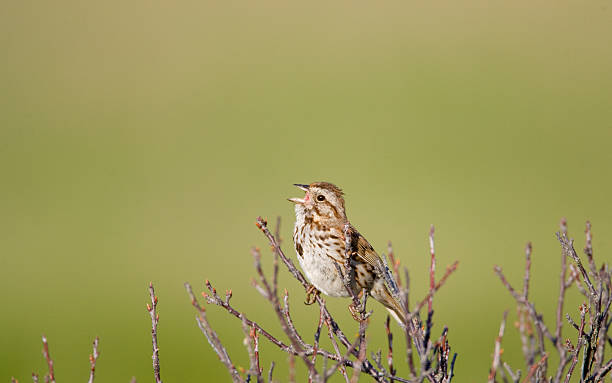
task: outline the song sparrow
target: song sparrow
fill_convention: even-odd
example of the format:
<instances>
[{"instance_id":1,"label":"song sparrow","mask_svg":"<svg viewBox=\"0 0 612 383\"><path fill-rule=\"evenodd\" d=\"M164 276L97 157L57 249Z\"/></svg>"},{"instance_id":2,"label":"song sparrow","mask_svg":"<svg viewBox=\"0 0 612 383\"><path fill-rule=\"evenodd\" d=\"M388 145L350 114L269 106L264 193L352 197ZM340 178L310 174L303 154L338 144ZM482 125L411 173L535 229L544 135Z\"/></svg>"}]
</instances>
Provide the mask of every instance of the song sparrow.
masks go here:
<instances>
[{"instance_id":1,"label":"song sparrow","mask_svg":"<svg viewBox=\"0 0 612 383\"><path fill-rule=\"evenodd\" d=\"M342 190L333 184L325 182L316 182L309 185L294 184L306 192L304 198L289 198L295 204L296 220L293 237L299 263L310 283L317 289L327 295L334 297L350 297L336 264L340 266L343 274L350 273L353 277L351 281L351 288L356 296L364 290L386 307L401 324L406 324L405 316L400 304L391 292L389 284L389 274L386 279L384 274L388 269L368 241L349 223L345 211L345 204ZM347 223L350 237L350 270L346 270L345 227ZM307 303L315 302L310 298L311 288L307 297ZM354 307L348 306L355 318Z\"/></svg>"}]
</instances>

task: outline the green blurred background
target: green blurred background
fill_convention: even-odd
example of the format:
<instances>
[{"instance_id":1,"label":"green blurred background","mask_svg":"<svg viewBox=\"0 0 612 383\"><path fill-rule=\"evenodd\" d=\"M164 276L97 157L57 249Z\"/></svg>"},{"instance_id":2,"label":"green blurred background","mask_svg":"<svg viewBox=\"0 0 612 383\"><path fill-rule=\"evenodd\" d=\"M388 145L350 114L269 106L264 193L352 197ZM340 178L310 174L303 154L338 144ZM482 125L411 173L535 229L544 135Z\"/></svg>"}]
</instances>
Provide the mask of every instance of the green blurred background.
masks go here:
<instances>
[{"instance_id":1,"label":"green blurred background","mask_svg":"<svg viewBox=\"0 0 612 383\"><path fill-rule=\"evenodd\" d=\"M512 325L514 304L491 270L500 263L515 286L521 286L524 242L534 241L532 297L549 325L554 317L560 252L553 234L565 215L581 249L585 219L593 221L596 259L610 260L612 224L610 166L612 162L612 15L609 1L566 1L308 2L104 1L3 1L0 5L0 173L3 177L0 192L0 380L28 380L32 371L43 373L40 335L48 336L59 382L85 381L92 339L101 336L97 382L152 381L150 323L145 307L148 281L154 281L160 301L161 376L168 382L228 381L229 377L196 326L182 282L191 281L199 292L208 277L220 291L233 288L235 305L276 333L281 331L266 303L249 285L254 271L249 246L268 247L253 223L256 216L283 217L284 249L293 257L291 238L294 211L285 198L301 194L290 184L326 180L336 183L346 190L349 218L381 253L392 239L397 253L412 273L413 300L426 294L429 224L436 224L439 275L451 261L460 260L460 268L436 298L435 332L448 324L451 345L457 353L456 382L486 380L496 334L504 309L511 309L504 358L521 369L520 341ZM209 316L238 365L247 366L240 322L211 306ZM297 283L283 275L281 286L289 288L299 328L312 339L318 310L302 305L303 293ZM262 340L264 366L277 360L277 379L286 380L286 358ZM372 347L384 345L382 323L386 314L374 303ZM342 300L328 303L350 335L356 328ZM573 293L565 310L573 312L581 299ZM269 270L271 256L263 258Z\"/></svg>"}]
</instances>

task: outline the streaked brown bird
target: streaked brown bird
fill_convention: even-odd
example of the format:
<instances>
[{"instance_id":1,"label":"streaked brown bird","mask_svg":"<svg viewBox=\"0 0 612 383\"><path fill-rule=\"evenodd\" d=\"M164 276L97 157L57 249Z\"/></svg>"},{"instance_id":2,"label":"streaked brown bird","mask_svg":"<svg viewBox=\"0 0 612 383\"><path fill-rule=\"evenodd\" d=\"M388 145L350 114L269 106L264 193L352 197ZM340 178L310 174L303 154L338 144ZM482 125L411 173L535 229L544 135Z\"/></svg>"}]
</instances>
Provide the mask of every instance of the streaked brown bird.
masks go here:
<instances>
[{"instance_id":1,"label":"streaked brown bird","mask_svg":"<svg viewBox=\"0 0 612 383\"><path fill-rule=\"evenodd\" d=\"M333 184L325 182L317 182L309 184L294 184L305 192L304 198L289 198L295 205L296 219L293 238L299 262L307 278L314 288L308 291L307 304L315 302L311 294L315 289L331 297L350 297L342 277L339 273L336 264L340 266L343 274L351 273L354 277L351 281L351 288L356 296L364 290L386 307L400 324L404 325L406 321L401 305L391 292L395 287L389 285L394 283L384 263L367 240L349 223L345 210L345 203L342 190ZM348 234L350 238L350 261L348 265L353 270L347 270L346 260L345 227L348 223ZM355 318L354 307L348 306Z\"/></svg>"}]
</instances>

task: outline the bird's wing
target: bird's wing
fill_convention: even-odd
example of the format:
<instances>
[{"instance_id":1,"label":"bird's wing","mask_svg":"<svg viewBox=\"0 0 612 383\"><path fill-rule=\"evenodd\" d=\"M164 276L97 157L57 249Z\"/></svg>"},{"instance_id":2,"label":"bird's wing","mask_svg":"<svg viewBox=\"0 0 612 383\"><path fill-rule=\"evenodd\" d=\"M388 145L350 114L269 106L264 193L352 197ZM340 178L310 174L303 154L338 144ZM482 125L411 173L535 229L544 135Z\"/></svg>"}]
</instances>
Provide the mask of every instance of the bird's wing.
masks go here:
<instances>
[{"instance_id":1,"label":"bird's wing","mask_svg":"<svg viewBox=\"0 0 612 383\"><path fill-rule=\"evenodd\" d=\"M398 287L389 269L367 240L351 225L349 228L349 233L351 237L351 254L360 260L372 266L380 276L384 279L385 283L393 295L397 294L399 291Z\"/></svg>"}]
</instances>

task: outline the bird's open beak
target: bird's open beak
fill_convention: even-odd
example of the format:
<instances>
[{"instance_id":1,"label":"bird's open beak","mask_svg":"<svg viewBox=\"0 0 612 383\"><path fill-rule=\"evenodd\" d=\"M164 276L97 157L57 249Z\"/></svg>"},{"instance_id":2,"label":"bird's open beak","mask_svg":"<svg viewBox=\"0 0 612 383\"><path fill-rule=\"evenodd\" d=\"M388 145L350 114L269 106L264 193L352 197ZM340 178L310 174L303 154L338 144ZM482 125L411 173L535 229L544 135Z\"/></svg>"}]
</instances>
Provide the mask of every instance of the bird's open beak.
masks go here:
<instances>
[{"instance_id":1,"label":"bird's open beak","mask_svg":"<svg viewBox=\"0 0 612 383\"><path fill-rule=\"evenodd\" d=\"M306 199L304 198L289 198L288 201L298 204L304 204L306 201ZM294 184L294 186L295 186L306 192L309 190L309 185L303 184Z\"/></svg>"},{"instance_id":2,"label":"bird's open beak","mask_svg":"<svg viewBox=\"0 0 612 383\"><path fill-rule=\"evenodd\" d=\"M294 186L295 186L306 192L307 191L309 190L309 185L305 184L294 184Z\"/></svg>"}]
</instances>

